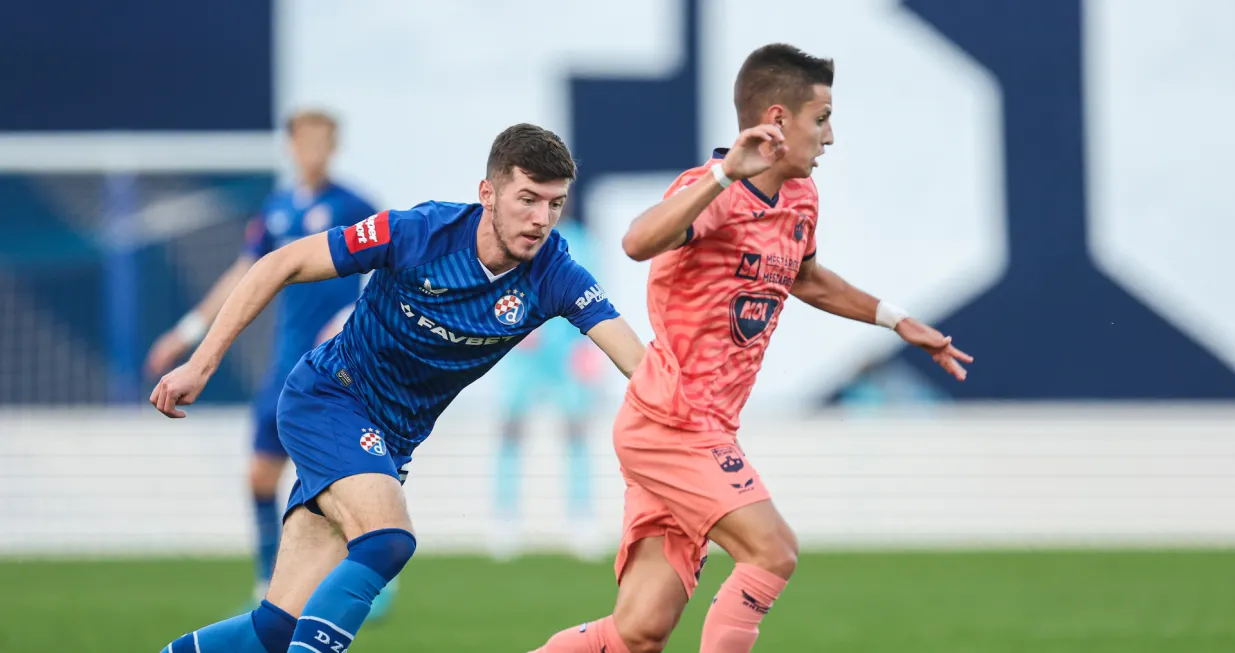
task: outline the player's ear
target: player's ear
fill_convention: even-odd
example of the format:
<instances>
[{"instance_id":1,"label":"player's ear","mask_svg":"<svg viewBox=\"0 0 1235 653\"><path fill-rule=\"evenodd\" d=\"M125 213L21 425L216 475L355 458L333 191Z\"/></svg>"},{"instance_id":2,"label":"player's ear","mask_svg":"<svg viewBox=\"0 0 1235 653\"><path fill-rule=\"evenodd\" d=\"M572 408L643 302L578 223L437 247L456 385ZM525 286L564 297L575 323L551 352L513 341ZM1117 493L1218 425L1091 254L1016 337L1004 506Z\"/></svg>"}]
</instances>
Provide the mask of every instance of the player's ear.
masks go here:
<instances>
[{"instance_id":1,"label":"player's ear","mask_svg":"<svg viewBox=\"0 0 1235 653\"><path fill-rule=\"evenodd\" d=\"M494 206L496 195L496 191L492 183L487 179L482 179L479 186L478 193L479 201L485 210L492 212L494 210Z\"/></svg>"},{"instance_id":2,"label":"player's ear","mask_svg":"<svg viewBox=\"0 0 1235 653\"><path fill-rule=\"evenodd\" d=\"M764 120L764 124L771 124L775 125L783 131L788 117L786 110L782 105L776 104L769 106L765 113Z\"/></svg>"}]
</instances>

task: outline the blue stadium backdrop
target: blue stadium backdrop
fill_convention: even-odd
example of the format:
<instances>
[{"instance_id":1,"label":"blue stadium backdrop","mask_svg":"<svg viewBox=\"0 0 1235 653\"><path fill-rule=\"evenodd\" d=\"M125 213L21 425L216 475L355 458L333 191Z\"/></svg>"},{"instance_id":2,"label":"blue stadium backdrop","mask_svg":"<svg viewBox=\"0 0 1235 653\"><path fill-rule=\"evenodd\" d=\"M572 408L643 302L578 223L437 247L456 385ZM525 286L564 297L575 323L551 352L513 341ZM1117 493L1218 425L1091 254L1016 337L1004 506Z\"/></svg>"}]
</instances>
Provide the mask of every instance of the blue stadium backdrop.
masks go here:
<instances>
[{"instance_id":1,"label":"blue stadium backdrop","mask_svg":"<svg viewBox=\"0 0 1235 653\"><path fill-rule=\"evenodd\" d=\"M912 35L994 90L998 132L989 145L1002 214L992 227L1002 254L989 283L932 318L980 357L980 370L965 384L931 383L935 391L960 399L1235 399L1235 373L1223 357L1101 269L1094 258L1091 105L1086 77L1086 5L1080 0L907 0L886 10L912 22ZM22 386L35 372L5 374L0 403L131 401L142 393L137 366L150 341L200 294L208 270L221 270L236 250L243 222L275 180L272 174L37 175L8 172L0 178L0 304L28 317L3 320L5 346L64 391L48 395ZM40 103L0 102L0 131L22 133L113 130L203 132L271 131L276 121L276 10L270 2L220 0L208 10L127 0L100 5L82 0L51 0L0 26L0 52L6 60L35 51L39 58L3 82L10 97L48 98ZM560 105L550 110L582 165L575 193L584 198L604 191L606 178L616 175L665 175L692 165L709 146L705 99L714 78L729 79L733 71L708 70L724 20L698 0L682 0L646 10L673 18L657 25L672 52L632 71L575 56L537 93ZM129 217L169 194L206 191L220 216L202 228L167 239L115 238ZM407 103L454 101L455 86L421 87L417 75L431 75L434 65L474 65L447 57L404 72L391 94ZM258 365L233 359L204 400L235 401L247 393ZM398 209L441 189L384 163L381 174L402 176L399 184L375 182ZM41 348L39 331L51 332L71 359L97 362L85 378L21 352ZM878 350L865 369L908 368L925 378L939 379L928 360L914 352ZM841 61L838 77L838 149L846 139L844 94L856 84L861 62ZM349 94L343 74L327 70L336 93L308 89L299 97L339 99ZM836 398L841 385L821 382L807 391L820 403ZM585 222L599 226L596 201L575 203ZM370 89L352 94L355 104L380 105L385 96ZM356 120L359 141L375 140L374 120ZM599 29L594 21L575 16L570 29ZM381 129L416 131L420 124L389 122ZM836 247L877 249L878 243L854 242ZM397 103L380 114L398 120L402 108ZM529 118L525 115L498 115L497 124ZM466 105L463 118L492 110ZM454 172L472 186L476 170ZM390 2L368 0L360 5L389 9ZM434 20L459 18L444 8ZM460 85L477 83L463 74Z\"/></svg>"}]
</instances>

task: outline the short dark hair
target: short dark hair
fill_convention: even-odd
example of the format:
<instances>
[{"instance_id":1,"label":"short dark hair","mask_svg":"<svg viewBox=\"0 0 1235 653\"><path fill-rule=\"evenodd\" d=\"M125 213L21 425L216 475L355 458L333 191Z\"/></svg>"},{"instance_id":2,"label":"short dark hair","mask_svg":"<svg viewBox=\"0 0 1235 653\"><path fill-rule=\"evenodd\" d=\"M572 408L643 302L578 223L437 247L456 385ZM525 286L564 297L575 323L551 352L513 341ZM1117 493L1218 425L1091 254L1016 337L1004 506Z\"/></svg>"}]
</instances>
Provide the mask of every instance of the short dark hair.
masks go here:
<instances>
[{"instance_id":1,"label":"short dark hair","mask_svg":"<svg viewBox=\"0 0 1235 653\"><path fill-rule=\"evenodd\" d=\"M293 134L298 125L312 123L325 125L335 132L338 128L338 121L334 116L324 111L316 109L303 109L293 113L285 120L285 127L286 131L289 135Z\"/></svg>"},{"instance_id":2,"label":"short dark hair","mask_svg":"<svg viewBox=\"0 0 1235 653\"><path fill-rule=\"evenodd\" d=\"M748 56L738 73L734 89L734 101L741 129L749 128L759 123L759 114L770 106L779 103L795 113L813 96L813 85L822 85L831 87L834 79L835 65L833 59L814 57L791 45L779 43L762 46Z\"/></svg>"},{"instance_id":3,"label":"short dark hair","mask_svg":"<svg viewBox=\"0 0 1235 653\"><path fill-rule=\"evenodd\" d=\"M508 128L496 137L491 148L487 163L486 176L492 182L504 181L516 166L521 169L533 180L539 182L563 179L574 180L577 172L576 165L562 139L552 132L532 124L522 123Z\"/></svg>"}]
</instances>

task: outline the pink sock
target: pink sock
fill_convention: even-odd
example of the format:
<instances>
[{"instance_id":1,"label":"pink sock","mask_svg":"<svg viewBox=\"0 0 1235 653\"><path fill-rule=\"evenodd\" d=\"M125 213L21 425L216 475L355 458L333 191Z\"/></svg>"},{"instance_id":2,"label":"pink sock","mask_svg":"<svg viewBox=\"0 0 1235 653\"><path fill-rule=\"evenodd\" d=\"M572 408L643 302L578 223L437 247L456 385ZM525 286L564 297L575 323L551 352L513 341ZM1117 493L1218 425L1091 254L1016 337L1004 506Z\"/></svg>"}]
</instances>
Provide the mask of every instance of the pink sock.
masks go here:
<instances>
[{"instance_id":1,"label":"pink sock","mask_svg":"<svg viewBox=\"0 0 1235 653\"><path fill-rule=\"evenodd\" d=\"M614 624L612 615L600 620L588 623L562 631L555 635L542 647L532 653L629 653Z\"/></svg>"},{"instance_id":2,"label":"pink sock","mask_svg":"<svg viewBox=\"0 0 1235 653\"><path fill-rule=\"evenodd\" d=\"M706 617L701 640L701 653L750 653L759 635L758 626L776 599L786 586L787 581L755 565L738 563L731 574L721 587Z\"/></svg>"}]
</instances>

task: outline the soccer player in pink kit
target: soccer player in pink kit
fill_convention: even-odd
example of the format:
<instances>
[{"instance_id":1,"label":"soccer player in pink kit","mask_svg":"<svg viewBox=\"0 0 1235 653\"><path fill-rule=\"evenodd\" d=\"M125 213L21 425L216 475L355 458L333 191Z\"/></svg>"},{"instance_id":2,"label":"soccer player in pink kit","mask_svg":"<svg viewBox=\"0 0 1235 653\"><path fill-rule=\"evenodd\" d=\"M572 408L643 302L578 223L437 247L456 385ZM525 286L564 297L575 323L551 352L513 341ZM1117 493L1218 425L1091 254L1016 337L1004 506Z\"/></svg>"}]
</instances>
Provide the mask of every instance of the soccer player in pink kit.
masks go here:
<instances>
[{"instance_id":1,"label":"soccer player in pink kit","mask_svg":"<svg viewBox=\"0 0 1235 653\"><path fill-rule=\"evenodd\" d=\"M635 219L623 240L624 251L635 260L653 260L648 283L649 314L656 336L631 381L614 427L614 443L626 484L624 530L615 567L619 588L613 615L559 632L540 649L539 653L657 653L662 650L696 586L710 539L727 551L737 563L710 606L702 634L701 653L749 653L758 637L758 626L794 572L798 550L796 538L738 444L739 412L749 396L771 334L789 294L825 312L893 329L904 340L926 350L949 374L962 381L971 358L951 345L951 338L856 288L814 260L818 196L810 175L826 145L831 144L833 61L809 55L789 45L773 44L756 50L745 61L735 83L735 101L741 132L732 149L716 151L710 162L681 174L659 203Z\"/></svg>"}]
</instances>

